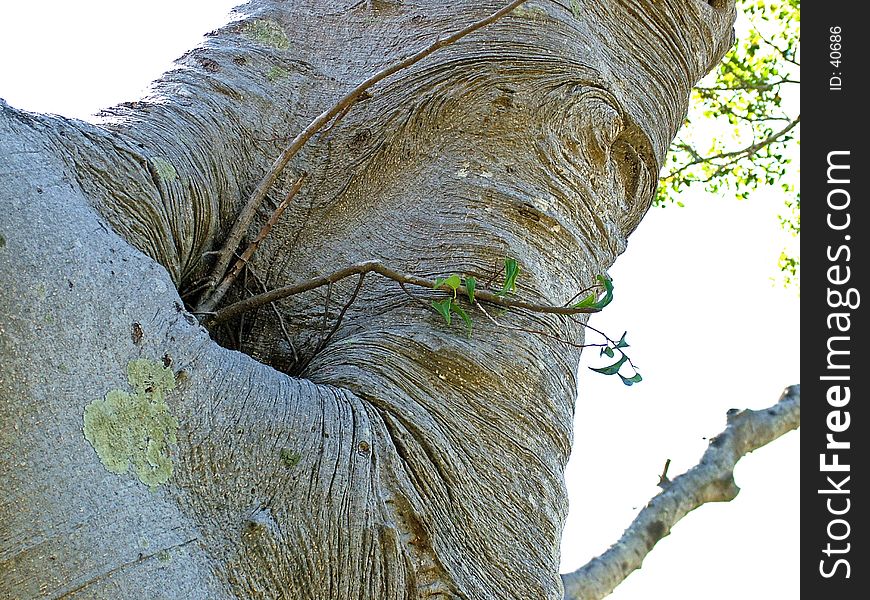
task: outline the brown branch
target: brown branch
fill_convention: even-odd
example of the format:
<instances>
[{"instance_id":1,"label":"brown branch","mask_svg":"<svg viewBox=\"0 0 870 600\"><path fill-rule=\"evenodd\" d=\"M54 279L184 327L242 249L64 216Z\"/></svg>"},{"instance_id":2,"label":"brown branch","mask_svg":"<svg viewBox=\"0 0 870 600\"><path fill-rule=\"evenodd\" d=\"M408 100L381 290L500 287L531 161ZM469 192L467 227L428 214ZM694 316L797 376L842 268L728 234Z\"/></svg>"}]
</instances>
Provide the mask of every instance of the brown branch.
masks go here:
<instances>
[{"instance_id":1,"label":"brown branch","mask_svg":"<svg viewBox=\"0 0 870 600\"><path fill-rule=\"evenodd\" d=\"M219 310L208 320L209 324L219 324L248 311L256 309L268 303L334 283L350 276L375 273L399 283L412 285L433 290L449 290L447 285L436 286L433 280L393 270L378 261L367 261L354 264L327 275L313 278L293 285L275 289L240 301ZM508 308L520 308L539 313L569 315L599 312L599 309L589 307L579 308L538 304L508 299L495 293L484 290L475 290L475 298L488 303ZM467 294L464 286L459 286L457 293Z\"/></svg>"},{"instance_id":2,"label":"brown branch","mask_svg":"<svg viewBox=\"0 0 870 600\"><path fill-rule=\"evenodd\" d=\"M307 174L303 173L295 182L284 199L275 209L256 237L248 246L244 252L237 260L233 267L220 282L211 294L207 295L197 308L197 310L207 312L213 310L224 296L248 263L262 241L266 238L300 189L305 179Z\"/></svg>"},{"instance_id":3,"label":"brown branch","mask_svg":"<svg viewBox=\"0 0 870 600\"><path fill-rule=\"evenodd\" d=\"M748 157L774 142L795 128L800 123L801 117L799 114L794 120L790 121L788 125L764 139L742 149L713 155L696 159L667 174L660 179L664 180L671 179L693 166L707 162L712 162L723 158L740 157Z\"/></svg>"},{"instance_id":4,"label":"brown branch","mask_svg":"<svg viewBox=\"0 0 870 600\"><path fill-rule=\"evenodd\" d=\"M328 109L315 118L304 130L297 135L278 157L258 184L240 213L218 256L217 260L209 276L209 284L214 287L221 281L237 248L267 193L289 162L305 145L312 137L335 117L343 113L363 95L367 89L388 77L415 64L438 50L451 44L500 18L525 2L527 0L514 0L505 7L445 38L440 38L427 47L400 61L378 72L359 84ZM210 309L201 303L196 312L209 312L217 303L212 304Z\"/></svg>"},{"instance_id":5,"label":"brown branch","mask_svg":"<svg viewBox=\"0 0 870 600\"><path fill-rule=\"evenodd\" d=\"M800 385L794 385L785 389L777 404L767 409L757 410L728 411L726 429L712 440L698 465L669 482L665 489L651 500L635 519L619 540L604 553L572 573L562 575L565 591L564 600L597 600L606 596L633 571L641 567L643 560L656 543L670 533L672 527L689 512L708 502L726 502L735 498L739 491L733 477L734 467L740 458L800 426Z\"/></svg>"},{"instance_id":6,"label":"brown branch","mask_svg":"<svg viewBox=\"0 0 870 600\"><path fill-rule=\"evenodd\" d=\"M329 332L318 344L314 350L305 361L297 370L298 373L303 373L313 359L326 345L338 330L348 309L356 300L364 282L366 273L360 273L357 284L349 299L344 305L340 311L333 326Z\"/></svg>"}]
</instances>

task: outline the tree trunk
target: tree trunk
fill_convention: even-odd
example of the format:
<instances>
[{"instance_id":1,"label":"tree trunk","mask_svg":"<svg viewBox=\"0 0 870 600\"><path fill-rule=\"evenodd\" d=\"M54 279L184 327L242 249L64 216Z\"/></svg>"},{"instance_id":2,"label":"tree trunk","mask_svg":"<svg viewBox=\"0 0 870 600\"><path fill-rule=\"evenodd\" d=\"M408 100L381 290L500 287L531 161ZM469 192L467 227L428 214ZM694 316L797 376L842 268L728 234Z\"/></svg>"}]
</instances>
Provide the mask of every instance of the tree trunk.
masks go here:
<instances>
[{"instance_id":1,"label":"tree trunk","mask_svg":"<svg viewBox=\"0 0 870 600\"><path fill-rule=\"evenodd\" d=\"M567 504L562 473L569 454L578 349L548 337L496 326L475 309L471 336L423 305L436 296L369 275L339 323L338 314L352 296L355 279L290 297L206 332L182 297L203 276L248 195L292 136L368 75L499 8L499 2L272 2L248 3L242 18L213 33L156 84L150 97L107 110L98 125L0 107L0 598L560 598L559 541ZM507 255L519 261L518 296L561 305L610 266L649 205L665 150L684 117L690 87L730 45L733 2L689 0L532 2L370 90L337 124L315 136L290 165L249 233L252 237L299 175L309 173L301 190L224 303L371 259L428 278L460 273L491 281ZM511 309L496 320L580 342L581 322Z\"/></svg>"}]
</instances>

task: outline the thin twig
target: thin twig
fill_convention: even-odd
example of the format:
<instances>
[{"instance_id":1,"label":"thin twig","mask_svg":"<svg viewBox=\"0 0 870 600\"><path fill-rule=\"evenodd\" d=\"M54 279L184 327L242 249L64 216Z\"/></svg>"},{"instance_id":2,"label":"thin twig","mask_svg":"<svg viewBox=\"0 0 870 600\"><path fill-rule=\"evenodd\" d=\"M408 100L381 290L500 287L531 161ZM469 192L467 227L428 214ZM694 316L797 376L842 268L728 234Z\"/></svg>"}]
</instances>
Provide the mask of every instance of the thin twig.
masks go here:
<instances>
[{"instance_id":1,"label":"thin twig","mask_svg":"<svg viewBox=\"0 0 870 600\"><path fill-rule=\"evenodd\" d=\"M436 286L433 280L397 271L387 267L378 261L366 261L349 266L327 275L313 278L294 285L278 288L262 294L239 301L216 312L209 324L217 324L274 301L334 283L350 276L373 272L397 282L434 290L449 289L446 285ZM578 308L538 304L508 299L495 293L484 290L475 290L475 297L485 302L507 308L520 308L539 313L569 315L600 312L597 308L588 307ZM468 293L463 286L459 286L457 293Z\"/></svg>"},{"instance_id":2,"label":"thin twig","mask_svg":"<svg viewBox=\"0 0 870 600\"><path fill-rule=\"evenodd\" d=\"M491 323L500 328L515 331L527 333L556 340L561 343L575 348L598 347L606 346L608 344L579 344L541 330L535 330L522 327L505 325L499 322L487 312L479 302L475 301L477 307Z\"/></svg>"},{"instance_id":3,"label":"thin twig","mask_svg":"<svg viewBox=\"0 0 870 600\"><path fill-rule=\"evenodd\" d=\"M400 287L407 296L411 299L419 304L424 308L428 310L432 310L432 307L424 301L411 293L407 288L404 283L405 282L398 282Z\"/></svg>"},{"instance_id":4,"label":"thin twig","mask_svg":"<svg viewBox=\"0 0 870 600\"><path fill-rule=\"evenodd\" d=\"M298 355L295 346L292 341L289 333L287 329L282 315L274 302L273 301L270 305L278 320L284 338L290 347L293 354L294 363L298 362ZM256 272L251 265L247 265L246 272L250 274L256 282L257 282L264 292L269 291L263 280Z\"/></svg>"},{"instance_id":5,"label":"thin twig","mask_svg":"<svg viewBox=\"0 0 870 600\"><path fill-rule=\"evenodd\" d=\"M275 209L256 237L248 246L244 252L237 260L233 267L226 275L212 293L206 295L204 299L199 303L198 310L210 310L214 309L230 288L258 248L261 242L266 238L300 189L305 179L307 174L303 173L295 182L284 199Z\"/></svg>"},{"instance_id":6,"label":"thin twig","mask_svg":"<svg viewBox=\"0 0 870 600\"><path fill-rule=\"evenodd\" d=\"M657 485L664 489L672 483L668 476L668 472L671 462L671 458L667 458L663 470L659 477L659 481Z\"/></svg>"},{"instance_id":7,"label":"thin twig","mask_svg":"<svg viewBox=\"0 0 870 600\"><path fill-rule=\"evenodd\" d=\"M600 287L600 285L594 285L589 287L582 289L573 296L562 305L564 306L568 306L572 304L578 297L587 292L593 291L596 287Z\"/></svg>"},{"instance_id":8,"label":"thin twig","mask_svg":"<svg viewBox=\"0 0 870 600\"><path fill-rule=\"evenodd\" d=\"M307 367L316 355L325 347L328 342L335 334L338 330L348 309L355 301L362 287L366 273L360 273L357 284L349 299L342 308L331 330L318 344L314 350L302 365L299 367L298 372L302 373Z\"/></svg>"},{"instance_id":9,"label":"thin twig","mask_svg":"<svg viewBox=\"0 0 870 600\"><path fill-rule=\"evenodd\" d=\"M311 138L334 118L359 99L367 89L388 77L415 64L438 50L451 44L500 18L525 2L527 0L514 0L505 7L445 38L439 38L429 46L398 62L381 70L359 84L328 109L315 118L305 129L296 136L277 158L251 194L246 204L238 216L210 274L210 284L216 286L222 280L234 253L266 195L291 159L300 151ZM208 310L203 307L197 307L199 311Z\"/></svg>"},{"instance_id":10,"label":"thin twig","mask_svg":"<svg viewBox=\"0 0 870 600\"><path fill-rule=\"evenodd\" d=\"M739 85L724 87L709 87L697 86L693 89L704 92L717 92L740 91L768 91L780 85L787 84L800 84L800 81L788 78L783 78L775 81L759 84L746 83Z\"/></svg>"},{"instance_id":11,"label":"thin twig","mask_svg":"<svg viewBox=\"0 0 870 600\"><path fill-rule=\"evenodd\" d=\"M320 333L323 333L326 329L328 323L329 313L329 309L333 285L331 282L327 287L326 297L324 305L324 312L321 327Z\"/></svg>"}]
</instances>

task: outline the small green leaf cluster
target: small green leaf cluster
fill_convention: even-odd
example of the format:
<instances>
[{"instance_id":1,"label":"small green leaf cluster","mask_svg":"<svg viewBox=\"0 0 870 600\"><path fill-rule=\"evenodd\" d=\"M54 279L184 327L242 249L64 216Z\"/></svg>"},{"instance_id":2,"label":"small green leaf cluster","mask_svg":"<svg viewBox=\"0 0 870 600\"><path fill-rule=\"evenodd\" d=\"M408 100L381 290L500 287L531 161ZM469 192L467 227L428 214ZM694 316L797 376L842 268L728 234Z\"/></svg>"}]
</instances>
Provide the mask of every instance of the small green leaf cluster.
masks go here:
<instances>
[{"instance_id":1,"label":"small green leaf cluster","mask_svg":"<svg viewBox=\"0 0 870 600\"><path fill-rule=\"evenodd\" d=\"M598 275L597 279L603 286L605 291L603 296L599 299L596 294L592 293L576 304L572 305L573 308L594 308L600 310L607 306L613 300L613 289L612 280L607 276Z\"/></svg>"},{"instance_id":2,"label":"small green leaf cluster","mask_svg":"<svg viewBox=\"0 0 870 600\"><path fill-rule=\"evenodd\" d=\"M470 304L475 304L475 293L477 289L477 280L470 276L461 276L454 273L446 277L436 279L432 287L436 290L442 290L450 293L446 298L432 301L431 305L444 319L448 326L452 323L452 315L457 314L466 325L469 337L472 330L472 319L460 303L460 297L465 294ZM593 330L605 337L606 343L594 345L601 346L600 356L616 359L614 363L600 368L590 368L594 371L606 375L618 375L624 384L629 386L642 381L642 377L624 350L628 345L625 332L619 340L615 341L598 331ZM598 275L597 279L603 289L603 293L592 292L581 300L569 306L572 308L587 308L602 310L613 301L613 286L611 278L606 275ZM495 292L496 296L505 297L516 292L516 284L520 271L517 261L512 258L506 258L504 266L505 277L500 290ZM622 373L626 366L632 370L632 374L627 376Z\"/></svg>"},{"instance_id":3,"label":"small green leaf cluster","mask_svg":"<svg viewBox=\"0 0 870 600\"><path fill-rule=\"evenodd\" d=\"M737 42L718 67L693 90L689 115L673 143L662 172L655 203L661 207L671 203L684 206L678 197L681 192L698 187L710 193L728 193L741 200L747 199L762 187L777 189L782 193L787 210L780 220L784 229L796 236L800 231L799 212L795 209L796 171L791 163L798 154L800 113L795 99L799 85L800 0L737 0L738 15ZM799 258L789 257L780 267L799 265Z\"/></svg>"},{"instance_id":4,"label":"small green leaf cluster","mask_svg":"<svg viewBox=\"0 0 870 600\"><path fill-rule=\"evenodd\" d=\"M446 323L450 326L452 319L452 313L457 315L464 321L469 337L474 323L457 298L460 290L466 295L471 306L475 303L475 292L477 288L477 280L472 276L461 276L454 273L447 277L435 279L433 288L437 290L449 290L452 295L441 300L431 302L432 307L444 318ZM505 278L501 289L495 292L497 296L505 297L516 292L516 281L520 271L518 263L515 259L509 257L505 259L504 268Z\"/></svg>"},{"instance_id":5,"label":"small green leaf cluster","mask_svg":"<svg viewBox=\"0 0 870 600\"><path fill-rule=\"evenodd\" d=\"M458 300L458 291L461 287L464 290L469 302L473 304L475 300L474 296L476 288L476 278L469 276L463 278L454 273L445 278L437 278L434 285L434 289L441 289L448 288L453 294L439 301L432 301L431 304L436 311L441 314L447 324L450 325L452 320L451 315L454 313L460 317L466 325L468 334L470 336L473 324L472 320L465 309L463 309Z\"/></svg>"},{"instance_id":6,"label":"small green leaf cluster","mask_svg":"<svg viewBox=\"0 0 870 600\"><path fill-rule=\"evenodd\" d=\"M608 339L607 344L601 348L599 356L605 356L616 359L614 363L604 367L596 368L590 367L591 370L605 375L619 375L623 383L628 386L641 382L642 378L640 374L629 358L625 353L623 349L630 346L625 340L627 332L624 332L620 339L615 342ZM633 370L633 375L627 377L620 372L626 364Z\"/></svg>"}]
</instances>

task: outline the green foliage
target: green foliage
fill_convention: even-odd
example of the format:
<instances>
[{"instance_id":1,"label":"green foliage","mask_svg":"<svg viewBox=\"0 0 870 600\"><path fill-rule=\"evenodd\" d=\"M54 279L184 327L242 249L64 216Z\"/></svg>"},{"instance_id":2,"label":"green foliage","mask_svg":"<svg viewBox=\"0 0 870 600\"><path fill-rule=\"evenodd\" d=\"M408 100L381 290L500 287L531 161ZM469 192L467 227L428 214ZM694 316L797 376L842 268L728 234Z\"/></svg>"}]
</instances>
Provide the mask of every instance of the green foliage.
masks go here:
<instances>
[{"instance_id":1,"label":"green foliage","mask_svg":"<svg viewBox=\"0 0 870 600\"><path fill-rule=\"evenodd\" d=\"M473 304L475 300L474 295L476 288L476 279L470 276L465 279L465 287L469 302Z\"/></svg>"},{"instance_id":2,"label":"green foliage","mask_svg":"<svg viewBox=\"0 0 870 600\"><path fill-rule=\"evenodd\" d=\"M435 279L432 288L436 290L448 291L451 295L443 299L431 301L431 305L442 317L449 327L452 322L452 315L458 315L465 324L468 336L472 335L473 321L467 311L461 306L457 292L463 288L470 304L475 304L476 278L469 276L462 277L454 273L446 277ZM605 338L606 343L594 345L601 346L600 356L617 359L613 364L591 369L605 375L619 375L623 383L629 386L642 381L642 377L623 349L628 347L625 332L617 342L593 329ZM597 279L603 289L602 295L593 292L582 300L572 305L571 308L588 308L600 310L610 304L613 299L613 286L611 278L606 275L598 275ZM505 278L501 288L493 294L502 297L516 291L516 281L520 271L517 261L512 258L506 258L504 268ZM634 373L630 377L620 373L628 365Z\"/></svg>"},{"instance_id":3,"label":"green foliage","mask_svg":"<svg viewBox=\"0 0 870 600\"><path fill-rule=\"evenodd\" d=\"M505 258L505 280L502 289L499 293L501 295L506 295L510 293L514 293L516 290L516 280L519 273L519 267L517 261L512 258Z\"/></svg>"},{"instance_id":4,"label":"green foliage","mask_svg":"<svg viewBox=\"0 0 870 600\"><path fill-rule=\"evenodd\" d=\"M451 310L457 314L462 319L466 326L469 336L471 333L473 323L471 319L467 313L458 303L454 302L451 306Z\"/></svg>"},{"instance_id":5,"label":"green foliage","mask_svg":"<svg viewBox=\"0 0 870 600\"><path fill-rule=\"evenodd\" d=\"M627 332L624 332L620 339L615 342L608 338L606 343L601 349L599 356L606 356L610 358L615 358L618 353L620 357L611 364L604 367L595 368L590 367L591 370L605 375L618 375L624 384L630 386L643 380L642 377L623 349L630 346L625 339ZM627 377L620 372L627 365L632 369L633 375Z\"/></svg>"},{"instance_id":6,"label":"green foliage","mask_svg":"<svg viewBox=\"0 0 870 600\"><path fill-rule=\"evenodd\" d=\"M451 311L453 304L452 298L448 298L438 301L432 301L431 304L435 309L446 321L447 325L451 325Z\"/></svg>"},{"instance_id":7,"label":"green foliage","mask_svg":"<svg viewBox=\"0 0 870 600\"><path fill-rule=\"evenodd\" d=\"M728 193L739 199L748 199L761 188L775 189L781 193L787 210L780 220L784 229L797 237L800 231L799 198L795 191L796 175L792 162L797 153L800 113L795 101L800 82L799 77L800 0L737 0L738 19L736 44L716 70L709 75L693 90L688 118L672 145L663 170L655 203L661 206L671 203L682 204L677 195L687 190L699 188L711 193ZM779 267L797 283L800 258L786 256Z\"/></svg>"},{"instance_id":8,"label":"green foliage","mask_svg":"<svg viewBox=\"0 0 870 600\"><path fill-rule=\"evenodd\" d=\"M574 308L594 308L600 310L607 306L613 300L613 288L612 281L609 276L598 275L597 278L599 282L601 282L605 289L604 296L598 300L595 294L591 294L579 302L573 305Z\"/></svg>"}]
</instances>

